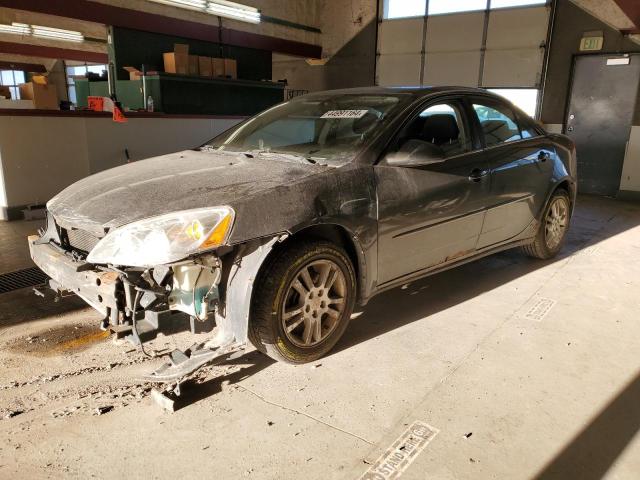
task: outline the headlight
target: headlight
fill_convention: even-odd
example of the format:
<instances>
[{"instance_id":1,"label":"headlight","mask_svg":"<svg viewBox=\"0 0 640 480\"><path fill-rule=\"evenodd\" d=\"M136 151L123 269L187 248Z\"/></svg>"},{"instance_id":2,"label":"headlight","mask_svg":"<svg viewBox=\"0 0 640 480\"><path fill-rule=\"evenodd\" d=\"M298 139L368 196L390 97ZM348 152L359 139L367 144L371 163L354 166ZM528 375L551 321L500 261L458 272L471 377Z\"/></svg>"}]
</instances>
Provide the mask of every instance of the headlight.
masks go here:
<instances>
[{"instance_id":1,"label":"headlight","mask_svg":"<svg viewBox=\"0 0 640 480\"><path fill-rule=\"evenodd\" d=\"M217 247L225 243L231 230L235 215L232 208L226 206L182 211L146 219L123 226L109 233L96 245L87 258L88 262L98 264L111 264L127 266L149 267L179 261L192 254Z\"/></svg>"}]
</instances>

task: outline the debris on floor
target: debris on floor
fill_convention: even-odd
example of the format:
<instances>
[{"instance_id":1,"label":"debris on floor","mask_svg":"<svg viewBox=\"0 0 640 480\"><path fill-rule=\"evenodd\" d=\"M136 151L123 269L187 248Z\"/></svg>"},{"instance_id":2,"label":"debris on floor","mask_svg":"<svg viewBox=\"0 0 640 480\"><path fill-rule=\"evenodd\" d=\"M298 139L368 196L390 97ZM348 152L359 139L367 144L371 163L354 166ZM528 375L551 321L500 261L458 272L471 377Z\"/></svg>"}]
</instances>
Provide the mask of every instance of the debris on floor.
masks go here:
<instances>
[{"instance_id":1,"label":"debris on floor","mask_svg":"<svg viewBox=\"0 0 640 480\"><path fill-rule=\"evenodd\" d=\"M107 406L101 406L96 408L95 410L95 414L98 415L102 415L112 411L115 408L111 405Z\"/></svg>"}]
</instances>

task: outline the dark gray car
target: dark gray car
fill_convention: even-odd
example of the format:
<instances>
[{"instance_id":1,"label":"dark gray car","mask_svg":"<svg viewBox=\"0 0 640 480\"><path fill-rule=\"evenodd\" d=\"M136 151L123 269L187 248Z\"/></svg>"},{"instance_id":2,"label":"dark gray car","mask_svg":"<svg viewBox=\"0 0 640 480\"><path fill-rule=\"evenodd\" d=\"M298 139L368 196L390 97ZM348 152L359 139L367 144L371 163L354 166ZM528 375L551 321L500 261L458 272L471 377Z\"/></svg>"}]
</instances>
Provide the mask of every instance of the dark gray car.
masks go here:
<instances>
[{"instance_id":1,"label":"dark gray car","mask_svg":"<svg viewBox=\"0 0 640 480\"><path fill-rule=\"evenodd\" d=\"M452 87L423 89L352 89L311 94L280 104L234 127L198 149L141 161L96 174L72 185L49 202L47 231L29 239L33 261L49 275L54 291L73 291L104 315L103 325L141 345L161 332L213 330L211 341L187 352L174 352L171 365L152 375L160 381L176 381L203 364L233 354L250 340L258 349L276 359L297 363L312 361L327 353L344 333L355 304L363 304L379 292L502 250L519 246L532 257L549 259L562 249L576 195L576 162L574 145L566 136L549 134L506 100L482 90Z\"/></svg>"}]
</instances>

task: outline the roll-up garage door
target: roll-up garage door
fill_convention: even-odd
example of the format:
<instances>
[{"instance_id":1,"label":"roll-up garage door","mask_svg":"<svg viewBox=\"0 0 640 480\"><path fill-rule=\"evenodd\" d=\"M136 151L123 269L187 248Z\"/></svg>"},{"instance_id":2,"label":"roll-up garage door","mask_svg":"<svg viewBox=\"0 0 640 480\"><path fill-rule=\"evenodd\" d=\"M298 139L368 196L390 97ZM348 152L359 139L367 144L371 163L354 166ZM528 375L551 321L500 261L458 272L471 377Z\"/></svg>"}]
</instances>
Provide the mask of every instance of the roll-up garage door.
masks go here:
<instances>
[{"instance_id":1,"label":"roll-up garage door","mask_svg":"<svg viewBox=\"0 0 640 480\"><path fill-rule=\"evenodd\" d=\"M444 15L433 15L428 18L425 48L426 52L423 79L423 85L451 85L474 86L478 85L485 16L484 12L465 13Z\"/></svg>"},{"instance_id":2,"label":"roll-up garage door","mask_svg":"<svg viewBox=\"0 0 640 480\"><path fill-rule=\"evenodd\" d=\"M549 9L544 6L539 7L494 10L490 12L488 25L482 82L483 87L524 87L535 88L540 85L544 59L544 52L549 20Z\"/></svg>"},{"instance_id":3,"label":"roll-up garage door","mask_svg":"<svg viewBox=\"0 0 640 480\"><path fill-rule=\"evenodd\" d=\"M379 86L424 86L451 85L478 86L494 88L536 88L540 86L549 21L549 5L499 9L427 16L399 19L383 19L379 24L377 70L376 80Z\"/></svg>"},{"instance_id":4,"label":"roll-up garage door","mask_svg":"<svg viewBox=\"0 0 640 480\"><path fill-rule=\"evenodd\" d=\"M379 23L377 69L377 80L379 85L390 86L421 86L422 50L424 31L424 18L410 18L389 20Z\"/></svg>"}]
</instances>

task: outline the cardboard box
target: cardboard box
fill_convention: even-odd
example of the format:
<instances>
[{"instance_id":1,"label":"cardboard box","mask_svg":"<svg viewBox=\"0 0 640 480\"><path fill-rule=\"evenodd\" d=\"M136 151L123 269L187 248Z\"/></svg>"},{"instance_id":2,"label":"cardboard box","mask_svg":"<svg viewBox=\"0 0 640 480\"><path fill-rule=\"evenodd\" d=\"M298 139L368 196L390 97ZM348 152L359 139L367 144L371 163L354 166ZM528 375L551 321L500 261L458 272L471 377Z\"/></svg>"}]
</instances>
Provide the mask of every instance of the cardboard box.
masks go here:
<instances>
[{"instance_id":1,"label":"cardboard box","mask_svg":"<svg viewBox=\"0 0 640 480\"><path fill-rule=\"evenodd\" d=\"M34 83L41 85L46 85L48 84L48 80L46 76L42 75L32 75L31 81Z\"/></svg>"},{"instance_id":2,"label":"cardboard box","mask_svg":"<svg viewBox=\"0 0 640 480\"><path fill-rule=\"evenodd\" d=\"M176 74L187 75L189 70L189 56L172 52L167 53L163 53L164 69L166 73L172 73Z\"/></svg>"},{"instance_id":3,"label":"cardboard box","mask_svg":"<svg viewBox=\"0 0 640 480\"><path fill-rule=\"evenodd\" d=\"M212 63L213 77L223 77L224 75L224 59L220 58L212 58Z\"/></svg>"},{"instance_id":4,"label":"cardboard box","mask_svg":"<svg viewBox=\"0 0 640 480\"><path fill-rule=\"evenodd\" d=\"M188 55L189 53L189 45L187 44L174 44L174 52L180 54Z\"/></svg>"},{"instance_id":5,"label":"cardboard box","mask_svg":"<svg viewBox=\"0 0 640 480\"><path fill-rule=\"evenodd\" d=\"M9 100L12 98L11 91L8 86L0 86L0 97L4 97Z\"/></svg>"},{"instance_id":6,"label":"cardboard box","mask_svg":"<svg viewBox=\"0 0 640 480\"><path fill-rule=\"evenodd\" d=\"M127 66L122 68L125 70L129 73L130 79L131 80L141 80L143 73L143 72L134 67ZM146 74L148 76L153 75L157 75L158 71L147 71Z\"/></svg>"},{"instance_id":7,"label":"cardboard box","mask_svg":"<svg viewBox=\"0 0 640 480\"><path fill-rule=\"evenodd\" d=\"M59 102L55 85L30 82L19 85L20 96L24 100L32 100L35 109L46 109L59 110Z\"/></svg>"},{"instance_id":8,"label":"cardboard box","mask_svg":"<svg viewBox=\"0 0 640 480\"><path fill-rule=\"evenodd\" d=\"M188 53L189 51L189 46L185 44L174 44L174 51L172 52L163 53L164 67L166 73L174 73L184 75L188 75L189 71L190 57Z\"/></svg>"},{"instance_id":9,"label":"cardboard box","mask_svg":"<svg viewBox=\"0 0 640 480\"><path fill-rule=\"evenodd\" d=\"M199 72L200 76L205 77L213 77L213 65L211 57L199 56Z\"/></svg>"},{"instance_id":10,"label":"cardboard box","mask_svg":"<svg viewBox=\"0 0 640 480\"><path fill-rule=\"evenodd\" d=\"M224 76L229 78L236 79L237 79L237 61L234 59L224 59Z\"/></svg>"},{"instance_id":11,"label":"cardboard box","mask_svg":"<svg viewBox=\"0 0 640 480\"><path fill-rule=\"evenodd\" d=\"M199 74L199 56L195 55L189 55L189 67L188 74L192 76L198 76Z\"/></svg>"},{"instance_id":12,"label":"cardboard box","mask_svg":"<svg viewBox=\"0 0 640 480\"><path fill-rule=\"evenodd\" d=\"M127 67L122 67L129 73L130 79L131 80L140 80L142 75L141 71L134 67L126 66Z\"/></svg>"}]
</instances>

